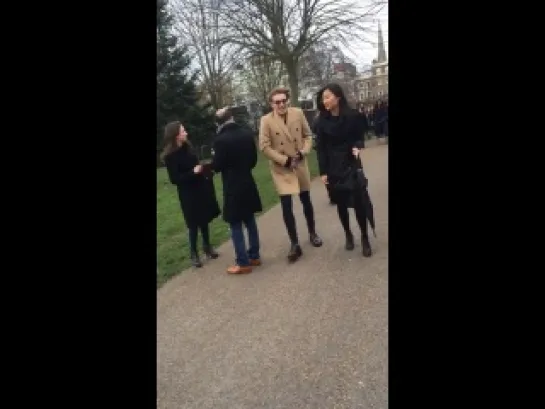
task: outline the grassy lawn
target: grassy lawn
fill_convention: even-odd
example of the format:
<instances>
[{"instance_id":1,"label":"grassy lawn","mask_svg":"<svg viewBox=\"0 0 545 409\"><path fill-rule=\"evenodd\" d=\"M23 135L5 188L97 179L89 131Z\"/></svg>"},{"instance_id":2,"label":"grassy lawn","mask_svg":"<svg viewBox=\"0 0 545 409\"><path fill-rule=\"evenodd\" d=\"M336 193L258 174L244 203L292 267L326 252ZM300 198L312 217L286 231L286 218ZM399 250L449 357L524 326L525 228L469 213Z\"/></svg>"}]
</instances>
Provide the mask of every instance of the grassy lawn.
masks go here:
<instances>
[{"instance_id":1,"label":"grassy lawn","mask_svg":"<svg viewBox=\"0 0 545 409\"><path fill-rule=\"evenodd\" d=\"M159 287L169 279L190 266L189 253L189 247L187 231L180 208L176 187L169 182L165 168L157 169L157 286ZM259 161L253 172L255 180L259 190L264 210L265 211L278 203L279 199L271 179L268 162L263 155L259 153ZM212 244L217 246L229 239L230 235L228 226L220 216L210 224L210 233ZM315 151L313 149L309 159L309 167L312 178L318 175L318 169ZM217 197L221 209L223 199L221 177L217 174L214 178ZM227 254L223 257L233 257L233 255ZM201 244L201 238L199 234L199 248Z\"/></svg>"}]
</instances>

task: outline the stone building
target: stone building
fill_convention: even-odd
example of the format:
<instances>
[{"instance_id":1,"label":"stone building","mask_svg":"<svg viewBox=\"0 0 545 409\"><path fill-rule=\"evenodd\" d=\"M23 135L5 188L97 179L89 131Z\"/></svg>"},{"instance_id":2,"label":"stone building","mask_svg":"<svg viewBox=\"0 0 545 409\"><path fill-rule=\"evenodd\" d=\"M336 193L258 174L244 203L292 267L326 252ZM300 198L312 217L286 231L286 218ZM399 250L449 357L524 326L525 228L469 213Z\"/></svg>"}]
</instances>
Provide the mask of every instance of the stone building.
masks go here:
<instances>
[{"instance_id":1,"label":"stone building","mask_svg":"<svg viewBox=\"0 0 545 409\"><path fill-rule=\"evenodd\" d=\"M354 64L345 62L342 62L333 64L333 68L334 78L337 80L349 80L354 79L357 75L357 70Z\"/></svg>"},{"instance_id":2,"label":"stone building","mask_svg":"<svg viewBox=\"0 0 545 409\"><path fill-rule=\"evenodd\" d=\"M382 99L387 99L388 95L388 64L381 27L379 22L378 33L378 54L377 58L373 60L370 70L367 71L358 76L355 82L355 88L358 98L358 105L362 105L366 106L371 105L376 101Z\"/></svg>"}]
</instances>

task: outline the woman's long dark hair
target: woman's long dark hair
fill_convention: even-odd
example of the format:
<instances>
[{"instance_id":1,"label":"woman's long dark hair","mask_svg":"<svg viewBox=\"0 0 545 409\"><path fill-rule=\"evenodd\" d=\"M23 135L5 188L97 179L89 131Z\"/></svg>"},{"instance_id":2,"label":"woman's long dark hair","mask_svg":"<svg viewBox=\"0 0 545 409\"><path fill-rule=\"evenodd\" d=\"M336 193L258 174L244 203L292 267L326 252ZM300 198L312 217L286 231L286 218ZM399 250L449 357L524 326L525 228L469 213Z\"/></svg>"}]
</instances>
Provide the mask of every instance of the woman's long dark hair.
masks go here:
<instances>
[{"instance_id":1,"label":"woman's long dark hair","mask_svg":"<svg viewBox=\"0 0 545 409\"><path fill-rule=\"evenodd\" d=\"M173 121L168 123L165 127L164 137L163 142L163 150L160 156L161 160L164 161L165 157L169 155L178 149L177 138L180 132L180 128L182 124L180 121ZM190 140L186 140L184 144L191 148Z\"/></svg>"},{"instance_id":2,"label":"woman's long dark hair","mask_svg":"<svg viewBox=\"0 0 545 409\"><path fill-rule=\"evenodd\" d=\"M326 85L318 91L316 99L316 105L320 114L325 116L330 114L328 110L324 106L322 97L325 90L329 90L331 92L337 97L339 98L339 112L341 116L347 114L351 109L348 104L348 102L344 92L342 88L339 84L335 83L331 83Z\"/></svg>"}]
</instances>

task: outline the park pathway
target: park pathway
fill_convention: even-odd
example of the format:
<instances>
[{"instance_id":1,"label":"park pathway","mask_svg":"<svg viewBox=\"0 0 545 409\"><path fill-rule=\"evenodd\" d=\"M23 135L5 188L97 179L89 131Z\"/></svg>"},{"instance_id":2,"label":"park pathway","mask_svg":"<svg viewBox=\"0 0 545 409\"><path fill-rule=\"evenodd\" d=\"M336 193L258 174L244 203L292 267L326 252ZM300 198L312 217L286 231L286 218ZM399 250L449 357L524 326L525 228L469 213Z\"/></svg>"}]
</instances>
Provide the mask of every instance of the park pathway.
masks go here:
<instances>
[{"instance_id":1,"label":"park pathway","mask_svg":"<svg viewBox=\"0 0 545 409\"><path fill-rule=\"evenodd\" d=\"M362 257L359 239L354 252L344 251L344 236L335 208L329 205L325 189L319 180L313 182L311 193L315 210L318 230L324 241L324 247L317 249L310 246L300 202L294 197L294 208L304 255L296 264L288 265L286 259L288 243L279 205L260 217L258 222L262 244L263 265L247 275L233 276L224 273L233 258L232 244L228 242L219 248L220 258L206 263L202 269L186 271L165 284L158 292L157 321L157 409L341 409L388 409L388 369L388 145L379 145L363 151L364 168L369 179L369 191L374 203L378 238L370 237L375 256L368 259ZM355 236L359 238L357 223L351 210L351 226Z\"/></svg>"}]
</instances>

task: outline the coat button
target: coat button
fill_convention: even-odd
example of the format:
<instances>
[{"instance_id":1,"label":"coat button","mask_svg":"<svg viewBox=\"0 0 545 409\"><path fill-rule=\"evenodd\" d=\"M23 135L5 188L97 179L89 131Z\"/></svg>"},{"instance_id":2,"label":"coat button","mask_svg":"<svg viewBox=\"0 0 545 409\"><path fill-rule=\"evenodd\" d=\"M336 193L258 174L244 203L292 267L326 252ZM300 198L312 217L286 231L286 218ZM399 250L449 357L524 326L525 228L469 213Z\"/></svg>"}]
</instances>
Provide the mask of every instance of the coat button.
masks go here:
<instances>
[{"instance_id":1,"label":"coat button","mask_svg":"<svg viewBox=\"0 0 545 409\"><path fill-rule=\"evenodd\" d=\"M279 132L276 132L276 135L279 135Z\"/></svg>"},{"instance_id":2,"label":"coat button","mask_svg":"<svg viewBox=\"0 0 545 409\"><path fill-rule=\"evenodd\" d=\"M281 145L283 145L283 142L280 142Z\"/></svg>"},{"instance_id":3,"label":"coat button","mask_svg":"<svg viewBox=\"0 0 545 409\"><path fill-rule=\"evenodd\" d=\"M296 127L296 131L299 131L298 127L297 129Z\"/></svg>"}]
</instances>

